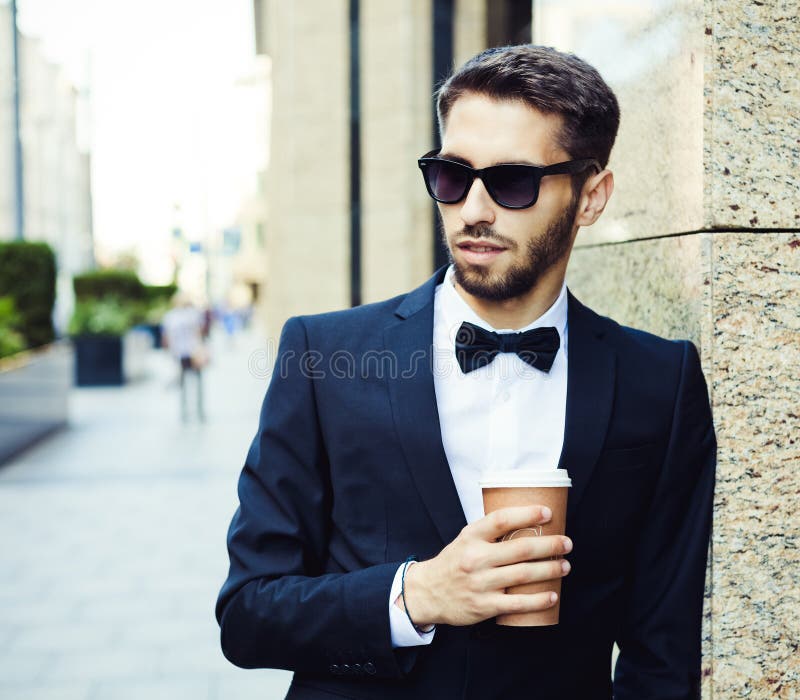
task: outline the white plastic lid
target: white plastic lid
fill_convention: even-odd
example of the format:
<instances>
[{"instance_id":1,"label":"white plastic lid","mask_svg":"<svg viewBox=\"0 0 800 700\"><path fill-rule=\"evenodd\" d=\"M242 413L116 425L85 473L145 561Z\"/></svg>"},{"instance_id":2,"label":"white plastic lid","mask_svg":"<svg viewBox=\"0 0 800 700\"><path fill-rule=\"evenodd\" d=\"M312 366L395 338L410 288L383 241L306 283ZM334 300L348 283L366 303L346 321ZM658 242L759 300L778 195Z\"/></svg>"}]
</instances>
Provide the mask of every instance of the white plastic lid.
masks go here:
<instances>
[{"instance_id":1,"label":"white plastic lid","mask_svg":"<svg viewBox=\"0 0 800 700\"><path fill-rule=\"evenodd\" d=\"M572 483L567 471L563 469L549 470L512 469L500 471L485 472L478 484L483 488L506 487L571 487Z\"/></svg>"}]
</instances>

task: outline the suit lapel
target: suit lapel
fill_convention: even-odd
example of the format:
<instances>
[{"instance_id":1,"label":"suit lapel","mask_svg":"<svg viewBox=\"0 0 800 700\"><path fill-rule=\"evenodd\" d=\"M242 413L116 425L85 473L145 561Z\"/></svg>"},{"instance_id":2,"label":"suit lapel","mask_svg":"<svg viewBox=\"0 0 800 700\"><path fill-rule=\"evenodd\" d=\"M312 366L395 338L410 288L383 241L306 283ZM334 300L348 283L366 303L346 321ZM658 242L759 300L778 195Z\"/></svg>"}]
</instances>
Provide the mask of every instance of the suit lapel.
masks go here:
<instances>
[{"instance_id":1,"label":"suit lapel","mask_svg":"<svg viewBox=\"0 0 800 700\"><path fill-rule=\"evenodd\" d=\"M396 426L404 454L417 489L443 543L447 544L455 538L466 522L443 446L432 373L433 301L436 285L442 281L447 267L441 267L425 284L408 294L395 312L397 318L384 331L385 348L397 357L397 373L388 380L389 394ZM567 469L573 482L568 501L568 517L573 514L590 480L604 442L613 404L617 354L603 338L605 330L603 320L576 300L570 292L568 311L568 375L564 442L558 468Z\"/></svg>"},{"instance_id":2,"label":"suit lapel","mask_svg":"<svg viewBox=\"0 0 800 700\"><path fill-rule=\"evenodd\" d=\"M444 544L451 542L466 524L466 519L457 493L443 446L432 373L433 303L435 287L443 278L446 267L442 267L426 284L409 294L395 312L399 319L385 329L384 338L386 349L396 355L398 372L388 382L393 414L403 451L417 489Z\"/></svg>"},{"instance_id":3,"label":"suit lapel","mask_svg":"<svg viewBox=\"0 0 800 700\"><path fill-rule=\"evenodd\" d=\"M603 338L604 332L602 319L581 304L570 293L568 311L568 377L564 442L558 468L567 470L572 480L568 503L568 517L573 514L589 482L604 442L613 403L616 365L616 353Z\"/></svg>"}]
</instances>

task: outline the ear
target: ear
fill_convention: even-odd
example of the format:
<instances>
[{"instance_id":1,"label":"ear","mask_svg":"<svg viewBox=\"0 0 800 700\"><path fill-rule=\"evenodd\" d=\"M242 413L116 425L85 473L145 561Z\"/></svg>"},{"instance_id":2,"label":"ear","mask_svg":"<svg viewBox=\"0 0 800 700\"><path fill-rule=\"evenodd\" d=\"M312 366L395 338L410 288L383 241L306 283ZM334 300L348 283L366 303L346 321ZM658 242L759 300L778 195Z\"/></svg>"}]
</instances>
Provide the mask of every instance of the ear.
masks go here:
<instances>
[{"instance_id":1,"label":"ear","mask_svg":"<svg viewBox=\"0 0 800 700\"><path fill-rule=\"evenodd\" d=\"M610 170L605 169L587 179L582 189L579 201L578 211L576 216L575 225L580 227L589 226L599 218L612 194L614 187L614 179L613 174Z\"/></svg>"}]
</instances>

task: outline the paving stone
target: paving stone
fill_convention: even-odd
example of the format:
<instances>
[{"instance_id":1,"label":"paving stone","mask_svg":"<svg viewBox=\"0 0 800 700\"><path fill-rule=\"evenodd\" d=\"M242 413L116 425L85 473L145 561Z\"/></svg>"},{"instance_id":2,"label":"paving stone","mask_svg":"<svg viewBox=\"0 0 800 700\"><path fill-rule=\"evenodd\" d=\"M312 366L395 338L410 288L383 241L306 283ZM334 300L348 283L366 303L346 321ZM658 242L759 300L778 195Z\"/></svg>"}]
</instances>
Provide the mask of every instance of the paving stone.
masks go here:
<instances>
[{"instance_id":1,"label":"paving stone","mask_svg":"<svg viewBox=\"0 0 800 700\"><path fill-rule=\"evenodd\" d=\"M89 682L76 683L35 685L28 684L17 686L6 686L7 695L0 695L3 698L7 697L11 700L92 700L92 687ZM4 687L0 684L0 694Z\"/></svg>"},{"instance_id":2,"label":"paving stone","mask_svg":"<svg viewBox=\"0 0 800 700\"><path fill-rule=\"evenodd\" d=\"M110 680L132 682L145 678L158 678L159 650L154 647L146 649L122 649L83 651L74 652L62 650L54 656L53 662L42 671L40 679L48 683L82 681L90 682Z\"/></svg>"},{"instance_id":3,"label":"paving stone","mask_svg":"<svg viewBox=\"0 0 800 700\"><path fill-rule=\"evenodd\" d=\"M38 683L51 664L54 657L52 653L44 651L15 651L11 650L4 654L0 655L0 697L13 697L8 690L9 687L23 686L27 682Z\"/></svg>"},{"instance_id":4,"label":"paving stone","mask_svg":"<svg viewBox=\"0 0 800 700\"><path fill-rule=\"evenodd\" d=\"M259 670L231 672L219 675L211 685L212 691L210 695L210 700L226 700L234 698L238 700L282 700L285 696L291 681L291 674L285 671L269 669Z\"/></svg>"},{"instance_id":5,"label":"paving stone","mask_svg":"<svg viewBox=\"0 0 800 700\"><path fill-rule=\"evenodd\" d=\"M13 638L9 645L12 650L19 651L48 652L58 652L69 650L101 651L108 647L114 636L114 631L107 626L79 624L54 624L42 623L21 628Z\"/></svg>"},{"instance_id":6,"label":"paving stone","mask_svg":"<svg viewBox=\"0 0 800 700\"><path fill-rule=\"evenodd\" d=\"M180 423L173 361L156 350L150 355L150 378L121 388L76 389L72 391L70 426L0 468L0 656L0 698L12 700L97 700L154 699L283 698L292 675L284 671L246 671L230 665L221 654L213 604L229 568L224 538L236 505L236 481L255 429L267 381L251 376L246 360L260 345L255 336L241 336L232 351L224 344L213 349L214 361L206 375L207 424Z\"/></svg>"},{"instance_id":7,"label":"paving stone","mask_svg":"<svg viewBox=\"0 0 800 700\"><path fill-rule=\"evenodd\" d=\"M102 682L95 685L90 700L207 700L211 692L207 681L186 679L181 681L174 681L168 680L127 683Z\"/></svg>"}]
</instances>

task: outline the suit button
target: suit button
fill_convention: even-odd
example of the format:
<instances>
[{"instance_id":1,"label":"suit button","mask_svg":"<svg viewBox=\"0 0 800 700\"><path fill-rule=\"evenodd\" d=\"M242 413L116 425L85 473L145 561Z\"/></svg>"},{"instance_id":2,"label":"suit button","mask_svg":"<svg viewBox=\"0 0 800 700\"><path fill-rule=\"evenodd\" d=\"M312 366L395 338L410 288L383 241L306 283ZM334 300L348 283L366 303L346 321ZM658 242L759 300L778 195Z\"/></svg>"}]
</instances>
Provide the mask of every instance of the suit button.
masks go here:
<instances>
[{"instance_id":1,"label":"suit button","mask_svg":"<svg viewBox=\"0 0 800 700\"><path fill-rule=\"evenodd\" d=\"M350 665L346 664L341 665L341 670L343 674L347 674L350 673L351 669Z\"/></svg>"},{"instance_id":2,"label":"suit button","mask_svg":"<svg viewBox=\"0 0 800 700\"><path fill-rule=\"evenodd\" d=\"M361 674L363 673L363 669L361 664L356 663L351 666L352 671L356 674Z\"/></svg>"},{"instance_id":3,"label":"suit button","mask_svg":"<svg viewBox=\"0 0 800 700\"><path fill-rule=\"evenodd\" d=\"M372 662L368 662L364 664L363 665L363 669L367 674L372 675L376 674L376 669L373 663Z\"/></svg>"}]
</instances>

